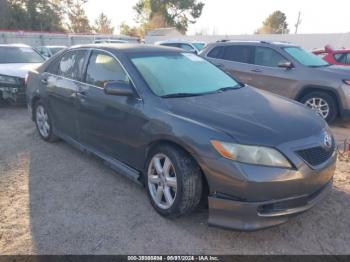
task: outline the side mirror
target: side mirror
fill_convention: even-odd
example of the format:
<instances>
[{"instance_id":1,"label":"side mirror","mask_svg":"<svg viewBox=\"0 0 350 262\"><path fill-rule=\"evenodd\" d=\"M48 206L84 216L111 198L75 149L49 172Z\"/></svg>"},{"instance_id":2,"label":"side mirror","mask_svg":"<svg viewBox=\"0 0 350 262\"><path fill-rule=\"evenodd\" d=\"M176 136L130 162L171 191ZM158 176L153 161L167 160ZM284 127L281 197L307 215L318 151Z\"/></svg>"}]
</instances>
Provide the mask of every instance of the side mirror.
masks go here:
<instances>
[{"instance_id":1,"label":"side mirror","mask_svg":"<svg viewBox=\"0 0 350 262\"><path fill-rule=\"evenodd\" d=\"M134 95L134 91L133 91L131 86L129 82L119 81L111 81L104 84L104 90L105 94L119 96L132 96Z\"/></svg>"},{"instance_id":2,"label":"side mirror","mask_svg":"<svg viewBox=\"0 0 350 262\"><path fill-rule=\"evenodd\" d=\"M198 51L194 49L193 48L190 52L196 55L198 55Z\"/></svg>"},{"instance_id":3,"label":"side mirror","mask_svg":"<svg viewBox=\"0 0 350 262\"><path fill-rule=\"evenodd\" d=\"M287 61L286 62L282 62L278 64L278 67L288 69L292 69L294 67L292 63L293 62Z\"/></svg>"}]
</instances>

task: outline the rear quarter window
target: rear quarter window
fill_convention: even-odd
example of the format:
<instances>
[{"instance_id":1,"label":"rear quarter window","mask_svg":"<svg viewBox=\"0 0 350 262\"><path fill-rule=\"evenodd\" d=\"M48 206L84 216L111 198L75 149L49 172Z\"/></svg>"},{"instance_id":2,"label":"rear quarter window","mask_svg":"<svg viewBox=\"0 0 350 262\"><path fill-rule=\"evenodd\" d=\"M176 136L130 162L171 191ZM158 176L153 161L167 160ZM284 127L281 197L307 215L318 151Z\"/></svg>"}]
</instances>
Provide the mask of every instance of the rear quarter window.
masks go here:
<instances>
[{"instance_id":1,"label":"rear quarter window","mask_svg":"<svg viewBox=\"0 0 350 262\"><path fill-rule=\"evenodd\" d=\"M254 47L250 46L245 46L234 45L230 46L225 46L223 55L222 59L229 61L252 64L254 59Z\"/></svg>"}]
</instances>

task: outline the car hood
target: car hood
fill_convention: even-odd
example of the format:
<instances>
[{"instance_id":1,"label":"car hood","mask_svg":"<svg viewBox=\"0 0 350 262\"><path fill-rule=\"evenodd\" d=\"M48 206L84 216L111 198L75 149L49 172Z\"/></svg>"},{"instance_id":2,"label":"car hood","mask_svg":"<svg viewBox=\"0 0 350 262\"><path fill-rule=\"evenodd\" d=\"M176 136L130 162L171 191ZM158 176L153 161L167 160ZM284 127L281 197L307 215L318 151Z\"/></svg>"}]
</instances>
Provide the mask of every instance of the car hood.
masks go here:
<instances>
[{"instance_id":1,"label":"car hood","mask_svg":"<svg viewBox=\"0 0 350 262\"><path fill-rule=\"evenodd\" d=\"M205 126L209 126L218 130L224 132L240 143L270 146L277 146L284 143L304 138L321 133L323 129L327 126L324 120L306 107L294 101L263 91L250 87L245 87L238 89L225 92L193 97L167 99L166 102L172 114L188 120L198 122Z\"/></svg>"},{"instance_id":2,"label":"car hood","mask_svg":"<svg viewBox=\"0 0 350 262\"><path fill-rule=\"evenodd\" d=\"M0 64L0 74L3 75L12 76L22 78L24 78L28 72L29 71L33 69L35 69L41 65L40 63L13 63L11 64Z\"/></svg>"},{"instance_id":3,"label":"car hood","mask_svg":"<svg viewBox=\"0 0 350 262\"><path fill-rule=\"evenodd\" d=\"M331 65L331 66L316 68L316 69L320 71L338 75L350 77L350 66L335 65Z\"/></svg>"}]
</instances>

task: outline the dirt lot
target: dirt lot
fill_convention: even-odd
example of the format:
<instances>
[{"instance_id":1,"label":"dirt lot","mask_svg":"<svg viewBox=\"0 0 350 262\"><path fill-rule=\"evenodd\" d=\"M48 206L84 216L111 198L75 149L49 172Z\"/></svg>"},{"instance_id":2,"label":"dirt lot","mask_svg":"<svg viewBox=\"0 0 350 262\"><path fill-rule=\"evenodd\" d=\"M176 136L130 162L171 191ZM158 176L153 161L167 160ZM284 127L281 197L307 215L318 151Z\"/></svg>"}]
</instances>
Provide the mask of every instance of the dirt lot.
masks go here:
<instances>
[{"instance_id":1,"label":"dirt lot","mask_svg":"<svg viewBox=\"0 0 350 262\"><path fill-rule=\"evenodd\" d=\"M24 108L0 108L0 254L144 254L188 253L233 254L350 254L350 162L339 162L335 178L335 186L333 192L322 204L278 227L256 232L246 233L207 227L207 210L202 210L188 217L172 220L164 219L153 210L142 188L114 172L99 161L76 150L65 143L47 144L40 139ZM339 141L350 135L350 124L333 127Z\"/></svg>"}]
</instances>

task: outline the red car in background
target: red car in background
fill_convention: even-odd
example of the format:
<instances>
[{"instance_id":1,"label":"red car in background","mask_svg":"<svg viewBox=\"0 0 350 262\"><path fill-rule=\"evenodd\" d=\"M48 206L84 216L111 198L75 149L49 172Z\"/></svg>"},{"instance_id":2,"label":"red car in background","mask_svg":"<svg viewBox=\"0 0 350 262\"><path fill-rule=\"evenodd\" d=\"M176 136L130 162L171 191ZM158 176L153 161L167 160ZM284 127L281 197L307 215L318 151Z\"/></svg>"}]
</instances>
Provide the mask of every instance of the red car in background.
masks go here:
<instances>
[{"instance_id":1,"label":"red car in background","mask_svg":"<svg viewBox=\"0 0 350 262\"><path fill-rule=\"evenodd\" d=\"M337 65L341 65L350 66L350 49L339 49L337 50L332 48L331 46L327 45L324 49L311 51L315 54L322 57L324 60L331 64Z\"/></svg>"}]
</instances>

